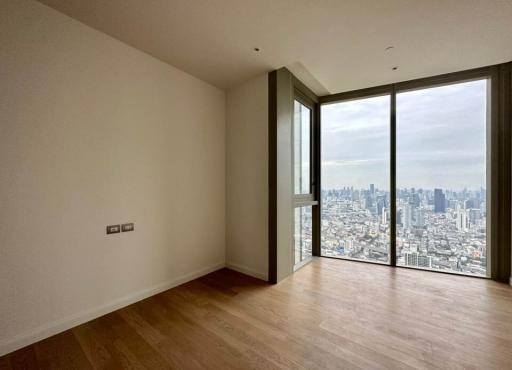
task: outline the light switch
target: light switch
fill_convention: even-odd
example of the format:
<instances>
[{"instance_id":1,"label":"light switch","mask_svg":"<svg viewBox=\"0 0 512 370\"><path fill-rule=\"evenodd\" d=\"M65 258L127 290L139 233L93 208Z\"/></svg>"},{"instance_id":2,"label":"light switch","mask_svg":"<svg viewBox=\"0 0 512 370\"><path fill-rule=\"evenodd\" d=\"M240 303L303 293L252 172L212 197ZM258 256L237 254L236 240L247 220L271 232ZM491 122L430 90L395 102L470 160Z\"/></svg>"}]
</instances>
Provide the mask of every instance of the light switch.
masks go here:
<instances>
[{"instance_id":1,"label":"light switch","mask_svg":"<svg viewBox=\"0 0 512 370\"><path fill-rule=\"evenodd\" d=\"M123 232L127 232L135 230L134 229L134 223L125 223L124 225L123 223L121 227Z\"/></svg>"},{"instance_id":2,"label":"light switch","mask_svg":"<svg viewBox=\"0 0 512 370\"><path fill-rule=\"evenodd\" d=\"M106 232L107 234L120 233L121 228L120 225L110 225L106 227Z\"/></svg>"}]
</instances>

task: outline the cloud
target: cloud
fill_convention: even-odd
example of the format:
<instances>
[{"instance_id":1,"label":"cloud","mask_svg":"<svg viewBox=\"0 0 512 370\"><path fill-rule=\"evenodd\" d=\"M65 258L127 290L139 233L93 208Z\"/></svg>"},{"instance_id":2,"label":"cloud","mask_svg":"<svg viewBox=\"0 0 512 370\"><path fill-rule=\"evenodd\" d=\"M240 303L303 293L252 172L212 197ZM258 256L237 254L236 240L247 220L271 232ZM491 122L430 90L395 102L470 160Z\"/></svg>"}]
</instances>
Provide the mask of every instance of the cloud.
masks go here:
<instances>
[{"instance_id":1,"label":"cloud","mask_svg":"<svg viewBox=\"0 0 512 370\"><path fill-rule=\"evenodd\" d=\"M397 176L403 186L421 188L441 187L454 189L485 187L487 92L487 85L485 80L467 82L426 89L405 92L397 94ZM337 103L322 106L322 183L324 188L351 186L366 188L371 182L385 187L389 182L389 96L382 96Z\"/></svg>"}]
</instances>

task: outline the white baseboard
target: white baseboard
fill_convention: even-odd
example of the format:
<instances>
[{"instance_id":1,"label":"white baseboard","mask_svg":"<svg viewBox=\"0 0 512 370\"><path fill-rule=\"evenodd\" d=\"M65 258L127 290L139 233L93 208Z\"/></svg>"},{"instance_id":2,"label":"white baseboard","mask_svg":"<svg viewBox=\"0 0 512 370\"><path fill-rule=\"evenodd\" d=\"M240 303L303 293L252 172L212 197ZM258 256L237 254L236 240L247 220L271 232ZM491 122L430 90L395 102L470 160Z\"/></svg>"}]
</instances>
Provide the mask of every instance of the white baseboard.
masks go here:
<instances>
[{"instance_id":1,"label":"white baseboard","mask_svg":"<svg viewBox=\"0 0 512 370\"><path fill-rule=\"evenodd\" d=\"M268 274L248 268L248 267L237 264L236 263L226 262L226 267L233 270L256 278L261 280L268 281Z\"/></svg>"},{"instance_id":2,"label":"white baseboard","mask_svg":"<svg viewBox=\"0 0 512 370\"><path fill-rule=\"evenodd\" d=\"M99 307L80 312L76 314L54 321L0 342L0 356L4 355L26 346L84 323L126 306L182 284L227 266L223 261L214 265L182 276L113 301Z\"/></svg>"}]
</instances>

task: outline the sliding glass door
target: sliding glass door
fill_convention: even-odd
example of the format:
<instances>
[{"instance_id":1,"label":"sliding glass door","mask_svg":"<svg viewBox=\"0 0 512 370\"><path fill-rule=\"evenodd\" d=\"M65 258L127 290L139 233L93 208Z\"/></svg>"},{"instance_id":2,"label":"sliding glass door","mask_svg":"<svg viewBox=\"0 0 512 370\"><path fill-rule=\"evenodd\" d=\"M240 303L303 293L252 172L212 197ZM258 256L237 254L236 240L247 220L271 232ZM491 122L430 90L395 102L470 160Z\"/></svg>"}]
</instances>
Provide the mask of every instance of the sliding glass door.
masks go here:
<instances>
[{"instance_id":1,"label":"sliding glass door","mask_svg":"<svg viewBox=\"0 0 512 370\"><path fill-rule=\"evenodd\" d=\"M335 257L381 263L389 263L390 243L390 115L390 94L354 99L322 105L321 110L321 159L322 206L321 213L321 256Z\"/></svg>"}]
</instances>

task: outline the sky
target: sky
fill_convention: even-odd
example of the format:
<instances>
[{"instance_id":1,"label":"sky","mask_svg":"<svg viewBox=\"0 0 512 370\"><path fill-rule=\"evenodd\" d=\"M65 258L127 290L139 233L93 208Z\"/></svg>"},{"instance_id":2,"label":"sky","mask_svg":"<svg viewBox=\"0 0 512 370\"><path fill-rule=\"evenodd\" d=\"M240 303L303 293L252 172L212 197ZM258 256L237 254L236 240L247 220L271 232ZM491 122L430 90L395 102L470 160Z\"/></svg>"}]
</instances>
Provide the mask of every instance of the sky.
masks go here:
<instances>
[{"instance_id":1,"label":"sky","mask_svg":"<svg viewBox=\"0 0 512 370\"><path fill-rule=\"evenodd\" d=\"M401 93L397 94L397 157L396 164L398 188L418 188L429 189L438 188L456 190L485 188L486 134L486 112L487 80L473 81ZM351 186L358 188L367 188L372 183L380 189L389 190L389 136L390 96L382 96L322 105L322 188L329 189Z\"/></svg>"}]
</instances>

